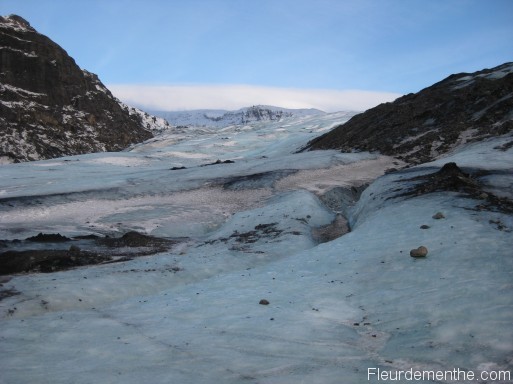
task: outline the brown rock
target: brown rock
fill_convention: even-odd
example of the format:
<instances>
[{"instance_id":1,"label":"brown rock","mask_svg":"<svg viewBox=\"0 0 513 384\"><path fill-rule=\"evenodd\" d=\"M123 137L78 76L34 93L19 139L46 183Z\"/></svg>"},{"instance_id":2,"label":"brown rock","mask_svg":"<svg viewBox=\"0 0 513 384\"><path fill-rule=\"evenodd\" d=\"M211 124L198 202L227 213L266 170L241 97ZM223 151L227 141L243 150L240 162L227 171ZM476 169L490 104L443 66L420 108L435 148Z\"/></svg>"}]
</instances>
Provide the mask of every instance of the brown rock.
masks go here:
<instances>
[{"instance_id":1,"label":"brown rock","mask_svg":"<svg viewBox=\"0 0 513 384\"><path fill-rule=\"evenodd\" d=\"M259 303L261 305L268 305L270 304L268 300L264 299L261 299Z\"/></svg>"},{"instance_id":2,"label":"brown rock","mask_svg":"<svg viewBox=\"0 0 513 384\"><path fill-rule=\"evenodd\" d=\"M428 251L426 247L425 246L421 246L419 247L410 251L410 256L413 257L417 258L426 257L428 253Z\"/></svg>"},{"instance_id":3,"label":"brown rock","mask_svg":"<svg viewBox=\"0 0 513 384\"><path fill-rule=\"evenodd\" d=\"M444 214L441 212L437 212L436 214L431 217L434 219L441 219L445 218Z\"/></svg>"}]
</instances>

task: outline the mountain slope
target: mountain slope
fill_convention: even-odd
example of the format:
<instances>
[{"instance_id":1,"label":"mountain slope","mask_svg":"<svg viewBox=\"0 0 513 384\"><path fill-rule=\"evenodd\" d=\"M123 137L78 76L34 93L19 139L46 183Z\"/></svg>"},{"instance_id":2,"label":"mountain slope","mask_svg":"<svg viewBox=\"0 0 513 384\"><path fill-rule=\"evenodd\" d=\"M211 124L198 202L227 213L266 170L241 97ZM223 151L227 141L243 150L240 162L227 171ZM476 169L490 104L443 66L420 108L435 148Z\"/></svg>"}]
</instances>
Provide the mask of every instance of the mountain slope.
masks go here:
<instances>
[{"instance_id":1,"label":"mountain slope","mask_svg":"<svg viewBox=\"0 0 513 384\"><path fill-rule=\"evenodd\" d=\"M65 155L122 150L131 144L151 138L152 134L144 126L140 114L134 113L130 114L100 81L96 75L79 68L73 59L62 48L45 36L40 34L25 20L18 16L12 15L0 18L0 156L3 161L23 161L53 158Z\"/></svg>"},{"instance_id":2,"label":"mountain slope","mask_svg":"<svg viewBox=\"0 0 513 384\"><path fill-rule=\"evenodd\" d=\"M395 156L414 164L425 162L431 160L464 142L504 134L513 131L513 63L507 63L500 66L469 74L465 73L453 75L415 94L408 94L390 103L382 104L354 117L346 123L313 140L308 144L307 149L340 149L344 151L360 150L367 151L378 151L384 154Z\"/></svg>"}]
</instances>

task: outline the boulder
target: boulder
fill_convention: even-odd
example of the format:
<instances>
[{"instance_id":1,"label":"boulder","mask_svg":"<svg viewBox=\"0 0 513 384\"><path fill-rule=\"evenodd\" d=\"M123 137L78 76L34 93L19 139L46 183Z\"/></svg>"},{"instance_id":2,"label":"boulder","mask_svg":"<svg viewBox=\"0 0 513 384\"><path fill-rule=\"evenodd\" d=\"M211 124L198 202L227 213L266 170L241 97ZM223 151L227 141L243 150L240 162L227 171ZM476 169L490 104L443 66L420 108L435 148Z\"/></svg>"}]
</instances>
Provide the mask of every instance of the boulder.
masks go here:
<instances>
[{"instance_id":1,"label":"boulder","mask_svg":"<svg viewBox=\"0 0 513 384\"><path fill-rule=\"evenodd\" d=\"M428 249L424 246L421 246L419 247L410 251L410 256L416 258L421 258L426 257L428 253Z\"/></svg>"}]
</instances>

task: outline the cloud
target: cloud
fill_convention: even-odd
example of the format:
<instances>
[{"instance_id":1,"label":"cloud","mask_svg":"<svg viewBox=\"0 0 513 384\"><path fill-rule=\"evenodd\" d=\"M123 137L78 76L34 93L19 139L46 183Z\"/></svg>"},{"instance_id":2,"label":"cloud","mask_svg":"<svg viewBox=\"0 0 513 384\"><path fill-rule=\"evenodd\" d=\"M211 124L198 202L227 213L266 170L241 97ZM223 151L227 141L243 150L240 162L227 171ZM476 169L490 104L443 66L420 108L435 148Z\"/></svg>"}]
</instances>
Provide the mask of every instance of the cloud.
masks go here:
<instances>
[{"instance_id":1,"label":"cloud","mask_svg":"<svg viewBox=\"0 0 513 384\"><path fill-rule=\"evenodd\" d=\"M329 112L348 110L362 111L373 107L381 103L392 101L401 95L396 93L354 90L299 89L244 85L145 85L111 84L107 86L114 95L127 104L149 110L162 110L166 111L200 109L223 109L232 110L253 105L270 105L288 108L315 108Z\"/></svg>"}]
</instances>

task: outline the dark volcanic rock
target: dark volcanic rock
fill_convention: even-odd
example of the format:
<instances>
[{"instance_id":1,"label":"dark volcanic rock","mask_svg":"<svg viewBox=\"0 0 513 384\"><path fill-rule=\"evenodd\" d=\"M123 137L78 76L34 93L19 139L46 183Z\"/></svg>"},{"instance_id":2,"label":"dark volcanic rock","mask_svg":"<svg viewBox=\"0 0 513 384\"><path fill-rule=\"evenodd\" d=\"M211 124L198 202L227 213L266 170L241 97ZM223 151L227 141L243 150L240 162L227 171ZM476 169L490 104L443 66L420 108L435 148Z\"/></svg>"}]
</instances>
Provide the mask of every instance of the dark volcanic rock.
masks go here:
<instances>
[{"instance_id":1,"label":"dark volcanic rock","mask_svg":"<svg viewBox=\"0 0 513 384\"><path fill-rule=\"evenodd\" d=\"M260 224L254 227L254 230L241 233L236 231L229 237L235 239L236 242L241 243L254 243L264 237L273 239L281 235L283 231L277 228L278 223L275 222L273 223Z\"/></svg>"},{"instance_id":2,"label":"dark volcanic rock","mask_svg":"<svg viewBox=\"0 0 513 384\"><path fill-rule=\"evenodd\" d=\"M454 162L447 163L438 171L418 176L404 180L415 182L415 185L407 191L401 194L401 196L416 196L431 193L445 191L457 192L464 196L480 201L480 204L474 209L483 210L496 211L510 214L513 213L513 202L508 196L499 196L489 191L484 190L485 186L480 178L495 174L501 174L501 171L492 171L474 170L474 172L465 172L457 166ZM437 220L446 218L442 212L438 212L431 217Z\"/></svg>"},{"instance_id":3,"label":"dark volcanic rock","mask_svg":"<svg viewBox=\"0 0 513 384\"><path fill-rule=\"evenodd\" d=\"M406 180L416 182L413 188L403 193L402 196L417 196L435 192L446 191L458 192L471 197L477 197L483 192L478 180L458 167L456 163L450 162L441 167L438 171L414 177ZM443 212L438 212L431 217L436 220L445 218Z\"/></svg>"},{"instance_id":4,"label":"dark volcanic rock","mask_svg":"<svg viewBox=\"0 0 513 384\"><path fill-rule=\"evenodd\" d=\"M273 188L275 184L279 180L297 172L296 170L291 170L283 169L285 170L280 170L257 173L246 175L230 177L222 180L222 185L224 189L231 190L258 189L256 188Z\"/></svg>"},{"instance_id":5,"label":"dark volcanic rock","mask_svg":"<svg viewBox=\"0 0 513 384\"><path fill-rule=\"evenodd\" d=\"M152 255L167 250L173 246L178 241L145 235L132 231L118 238L100 238L94 235L77 237L73 240L59 234L41 234L28 238L24 242L14 241L4 241L6 250L0 253L0 275L31 272L51 272L60 271L82 266L126 261L134 257ZM69 241L76 241L81 239L80 246L73 244L67 249L63 249L54 243ZM45 248L40 245L35 249L26 249L33 242L43 243ZM22 249L16 246L22 244Z\"/></svg>"},{"instance_id":6,"label":"dark volcanic rock","mask_svg":"<svg viewBox=\"0 0 513 384\"><path fill-rule=\"evenodd\" d=\"M439 191L447 191L462 192L478 196L481 192L481 185L468 174L462 171L453 161L445 164L440 170L434 173L417 177L409 180L422 180L422 182L415 187L415 194L424 194ZM437 213L436 218L444 218L443 214Z\"/></svg>"},{"instance_id":7,"label":"dark volcanic rock","mask_svg":"<svg viewBox=\"0 0 513 384\"><path fill-rule=\"evenodd\" d=\"M130 231L125 234L119 238L102 238L97 240L97 243L110 247L120 248L121 247L147 247L165 250L175 242L171 240L145 235L134 231Z\"/></svg>"},{"instance_id":8,"label":"dark volcanic rock","mask_svg":"<svg viewBox=\"0 0 513 384\"><path fill-rule=\"evenodd\" d=\"M63 242L70 241L71 239L60 234L47 234L39 233L38 235L30 237L26 239L28 241L44 243L51 242Z\"/></svg>"},{"instance_id":9,"label":"dark volcanic rock","mask_svg":"<svg viewBox=\"0 0 513 384\"><path fill-rule=\"evenodd\" d=\"M227 160L223 161L219 159L214 162L201 165L201 166L205 167L204 166L216 165L221 164L231 164L236 162L232 160Z\"/></svg>"},{"instance_id":10,"label":"dark volcanic rock","mask_svg":"<svg viewBox=\"0 0 513 384\"><path fill-rule=\"evenodd\" d=\"M387 155L395 156L413 164L429 161L466 141L482 139L488 137L513 132L513 63L507 63L492 69L487 69L470 74L465 73L453 75L415 94L409 94L399 98L392 103L385 103L353 117L346 123L311 141L305 149L339 149L349 152L356 150L365 151L378 151Z\"/></svg>"},{"instance_id":11,"label":"dark volcanic rock","mask_svg":"<svg viewBox=\"0 0 513 384\"><path fill-rule=\"evenodd\" d=\"M101 82L96 75L80 69L73 59L62 48L47 37L38 33L28 22L18 16L0 17L0 159L18 162L22 161L52 158L67 155L104 151L116 151L124 149L131 144L151 138L152 134L143 127L142 117L121 106L119 102Z\"/></svg>"},{"instance_id":12,"label":"dark volcanic rock","mask_svg":"<svg viewBox=\"0 0 513 384\"><path fill-rule=\"evenodd\" d=\"M9 251L0 253L0 275L28 272L52 272L69 269L75 267L96 264L111 260L111 256L92 252L82 252L74 250L63 250L50 249L46 250Z\"/></svg>"}]
</instances>

